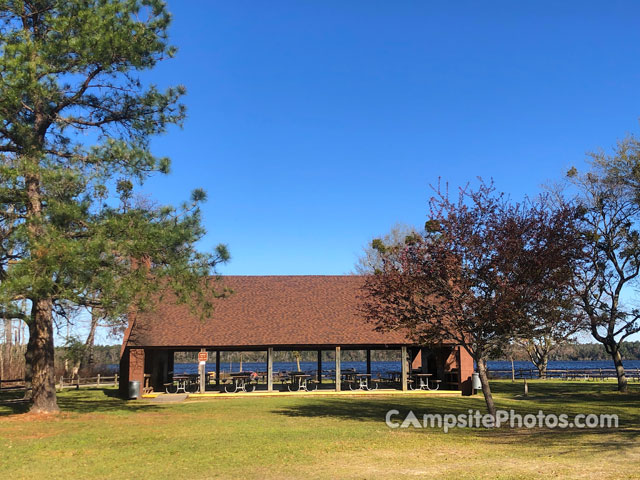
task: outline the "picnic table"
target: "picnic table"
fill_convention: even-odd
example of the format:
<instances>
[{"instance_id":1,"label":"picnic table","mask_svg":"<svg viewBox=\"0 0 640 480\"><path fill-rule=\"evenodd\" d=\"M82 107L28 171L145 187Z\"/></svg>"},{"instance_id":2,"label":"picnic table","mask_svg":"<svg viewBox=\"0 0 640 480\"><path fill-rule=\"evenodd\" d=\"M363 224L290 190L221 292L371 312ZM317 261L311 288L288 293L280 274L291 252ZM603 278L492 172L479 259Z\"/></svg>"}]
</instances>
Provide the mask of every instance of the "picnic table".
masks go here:
<instances>
[{"instance_id":1,"label":"picnic table","mask_svg":"<svg viewBox=\"0 0 640 480\"><path fill-rule=\"evenodd\" d=\"M363 373L356 373L352 375L352 379L349 383L349 388L352 390L372 390L371 384L370 382L371 378L371 374ZM375 386L376 390L378 386L376 382Z\"/></svg>"},{"instance_id":2,"label":"picnic table","mask_svg":"<svg viewBox=\"0 0 640 480\"><path fill-rule=\"evenodd\" d=\"M198 381L198 375L188 374L178 374L173 376L173 380L171 383L165 384L165 389L166 393L180 393L181 390L184 393L194 393L199 388ZM169 391L174 389L175 386L175 391Z\"/></svg>"},{"instance_id":3,"label":"picnic table","mask_svg":"<svg viewBox=\"0 0 640 480\"><path fill-rule=\"evenodd\" d=\"M254 391L256 385L253 381L258 377L254 372L239 372L237 373L231 373L229 374L231 382L224 385L224 391L227 393L246 392L250 392Z\"/></svg>"},{"instance_id":4,"label":"picnic table","mask_svg":"<svg viewBox=\"0 0 640 480\"><path fill-rule=\"evenodd\" d=\"M288 391L312 391L317 389L317 384L309 381L312 375L302 372L289 372L288 376L289 380L287 384Z\"/></svg>"},{"instance_id":5,"label":"picnic table","mask_svg":"<svg viewBox=\"0 0 640 480\"><path fill-rule=\"evenodd\" d=\"M429 385L429 380L433 375L429 373L422 373L416 372L411 374L414 380L414 381L410 383L410 388L413 390L437 390L439 387L439 383L436 383L436 388L431 388Z\"/></svg>"}]
</instances>

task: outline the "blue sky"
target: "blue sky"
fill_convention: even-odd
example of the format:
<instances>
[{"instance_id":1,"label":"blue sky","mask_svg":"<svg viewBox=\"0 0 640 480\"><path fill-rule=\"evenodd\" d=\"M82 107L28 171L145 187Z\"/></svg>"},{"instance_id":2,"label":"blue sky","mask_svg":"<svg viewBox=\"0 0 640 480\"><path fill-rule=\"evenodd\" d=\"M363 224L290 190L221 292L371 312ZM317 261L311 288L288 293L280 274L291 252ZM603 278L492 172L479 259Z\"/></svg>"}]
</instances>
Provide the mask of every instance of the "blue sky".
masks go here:
<instances>
[{"instance_id":1,"label":"blue sky","mask_svg":"<svg viewBox=\"0 0 640 480\"><path fill-rule=\"evenodd\" d=\"M267 2L169 1L173 15L172 42L179 48L177 56L145 75L162 86L184 84L189 117L183 127L153 141L154 152L172 157L172 174L149 181L142 189L160 202L178 204L197 186L206 189L210 197L202 212L208 233L201 247L207 249L220 242L228 243L233 259L221 272L227 274L342 274L351 271L362 246L397 222L424 225L431 185L441 177L456 186L480 176L494 179L498 188L517 198L538 193L543 182L560 178L571 165L583 166L586 151L610 147L628 132L637 132L640 113L640 28L640 2L429 2L317 1Z\"/></svg>"}]
</instances>

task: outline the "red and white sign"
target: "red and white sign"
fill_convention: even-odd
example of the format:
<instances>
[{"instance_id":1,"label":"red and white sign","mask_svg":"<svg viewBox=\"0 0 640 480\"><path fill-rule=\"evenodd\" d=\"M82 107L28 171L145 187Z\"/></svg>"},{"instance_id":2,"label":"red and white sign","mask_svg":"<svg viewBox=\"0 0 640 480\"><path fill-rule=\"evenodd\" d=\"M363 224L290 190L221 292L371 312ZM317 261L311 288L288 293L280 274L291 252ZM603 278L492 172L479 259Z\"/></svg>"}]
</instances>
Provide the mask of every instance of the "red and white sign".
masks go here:
<instances>
[{"instance_id":1,"label":"red and white sign","mask_svg":"<svg viewBox=\"0 0 640 480\"><path fill-rule=\"evenodd\" d=\"M199 352L198 355L198 360L200 363L207 362L208 358L208 353L206 352Z\"/></svg>"}]
</instances>

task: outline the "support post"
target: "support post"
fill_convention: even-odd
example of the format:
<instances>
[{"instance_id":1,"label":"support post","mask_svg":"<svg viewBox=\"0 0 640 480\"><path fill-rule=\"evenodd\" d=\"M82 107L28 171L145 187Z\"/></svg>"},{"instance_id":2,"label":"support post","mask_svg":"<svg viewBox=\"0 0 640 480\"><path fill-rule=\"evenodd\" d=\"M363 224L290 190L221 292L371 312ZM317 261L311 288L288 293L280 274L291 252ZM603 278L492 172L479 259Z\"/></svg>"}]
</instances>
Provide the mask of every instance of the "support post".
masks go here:
<instances>
[{"instance_id":1,"label":"support post","mask_svg":"<svg viewBox=\"0 0 640 480\"><path fill-rule=\"evenodd\" d=\"M369 375L371 375L371 351L372 350L368 349L366 351L366 373Z\"/></svg>"},{"instance_id":2,"label":"support post","mask_svg":"<svg viewBox=\"0 0 640 480\"><path fill-rule=\"evenodd\" d=\"M474 371L474 362L471 356L464 347L458 346L456 349L458 371L459 377L458 381L461 388L462 395L467 396L472 394L472 375Z\"/></svg>"},{"instance_id":3,"label":"support post","mask_svg":"<svg viewBox=\"0 0 640 480\"><path fill-rule=\"evenodd\" d=\"M322 382L322 350L318 350L317 353L317 380L320 385Z\"/></svg>"},{"instance_id":4,"label":"support post","mask_svg":"<svg viewBox=\"0 0 640 480\"><path fill-rule=\"evenodd\" d=\"M408 369L407 349L404 345L401 349L401 373L402 391L407 391Z\"/></svg>"},{"instance_id":5,"label":"support post","mask_svg":"<svg viewBox=\"0 0 640 480\"><path fill-rule=\"evenodd\" d=\"M117 386L118 384L118 376L117 372L114 376L114 386Z\"/></svg>"},{"instance_id":6,"label":"support post","mask_svg":"<svg viewBox=\"0 0 640 480\"><path fill-rule=\"evenodd\" d=\"M205 384L206 366L206 362L199 362L199 389L201 394L205 393ZM201 353L206 353L206 349L205 348L201 348Z\"/></svg>"},{"instance_id":7,"label":"support post","mask_svg":"<svg viewBox=\"0 0 640 480\"><path fill-rule=\"evenodd\" d=\"M335 349L335 389L337 392L341 391L341 347L337 346Z\"/></svg>"},{"instance_id":8,"label":"support post","mask_svg":"<svg viewBox=\"0 0 640 480\"><path fill-rule=\"evenodd\" d=\"M273 348L269 347L267 351L267 391L273 391Z\"/></svg>"},{"instance_id":9,"label":"support post","mask_svg":"<svg viewBox=\"0 0 640 480\"><path fill-rule=\"evenodd\" d=\"M220 359L221 355L220 354L220 350L216 351L216 387L218 388L220 385Z\"/></svg>"},{"instance_id":10,"label":"support post","mask_svg":"<svg viewBox=\"0 0 640 480\"><path fill-rule=\"evenodd\" d=\"M100 382L101 378L99 372L97 375L97 387L100 387Z\"/></svg>"}]
</instances>

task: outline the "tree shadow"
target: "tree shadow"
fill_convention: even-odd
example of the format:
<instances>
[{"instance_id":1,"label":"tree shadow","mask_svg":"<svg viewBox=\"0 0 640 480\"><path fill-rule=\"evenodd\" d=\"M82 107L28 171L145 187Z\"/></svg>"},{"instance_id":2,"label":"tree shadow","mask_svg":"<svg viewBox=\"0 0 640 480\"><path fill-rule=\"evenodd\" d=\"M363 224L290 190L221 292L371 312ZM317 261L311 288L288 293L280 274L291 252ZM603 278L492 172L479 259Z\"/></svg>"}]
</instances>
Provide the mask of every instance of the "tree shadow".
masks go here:
<instances>
[{"instance_id":1,"label":"tree shadow","mask_svg":"<svg viewBox=\"0 0 640 480\"><path fill-rule=\"evenodd\" d=\"M484 400L480 397L465 397L464 401L460 401L462 397L438 397L424 398L399 396L382 398L344 397L339 398L335 397L321 399L301 398L299 403L273 411L273 413L292 417L325 418L341 418L347 420L366 421L385 421L385 416L389 410L398 410L397 418L402 418L412 411L416 414L467 414L469 409L475 410L484 408Z\"/></svg>"},{"instance_id":2,"label":"tree shadow","mask_svg":"<svg viewBox=\"0 0 640 480\"><path fill-rule=\"evenodd\" d=\"M144 400L125 400L119 397L117 388L109 387L103 388L82 388L79 390L67 390L58 394L57 401L61 411L65 413L118 413L125 414L143 411L147 412L157 410L163 406L150 403ZM0 405L0 417L5 417L10 415L23 414L29 412L30 404L27 402L11 403Z\"/></svg>"},{"instance_id":3,"label":"tree shadow","mask_svg":"<svg viewBox=\"0 0 640 480\"><path fill-rule=\"evenodd\" d=\"M519 428L515 429L503 428L492 430L485 430L480 432L482 439L488 443L493 444L507 445L519 443L526 443L543 445L556 455L563 455L579 451L598 455L605 451L636 449L640 435L640 428L636 427L627 428L569 429L553 429L537 428L533 429Z\"/></svg>"},{"instance_id":4,"label":"tree shadow","mask_svg":"<svg viewBox=\"0 0 640 480\"><path fill-rule=\"evenodd\" d=\"M617 393L617 384L613 382L567 381L545 380L527 380L529 395L530 398L542 397L555 397L562 396L563 398L580 397L603 394L613 394L619 396L616 398L625 398L634 399L633 395L640 395L640 384L636 383L629 384L629 393ZM493 392L515 396L521 396L524 392L524 384L523 380L517 380L514 382L502 380L500 381L491 381L491 387ZM634 398L638 402L638 396Z\"/></svg>"},{"instance_id":5,"label":"tree shadow","mask_svg":"<svg viewBox=\"0 0 640 480\"><path fill-rule=\"evenodd\" d=\"M640 436L640 420L635 413L640 405L640 397L637 393L619 394L603 385L535 384L536 392L526 397L518 397L522 392L510 383L497 385L495 401L498 409L511 410L522 416L530 414L535 415L541 410L546 414L567 414L570 422L578 414L617 414L619 418L619 428L548 428L544 427L528 428L516 428L503 427L493 429L473 428L474 435L479 435L483 441L496 444L525 443L534 443L551 447L559 454L573 452L579 449L599 454L608 449L635 449ZM436 397L402 396L378 398L361 398L337 397L318 399L304 398L294 404L273 411L273 413L290 417L321 418L336 418L351 421L376 422L384 425L386 414L391 410L399 411L392 419L401 422L411 410L420 421L425 414L452 415L467 415L478 410L483 414L487 411L482 394L469 397ZM406 430L413 433L434 432L434 428Z\"/></svg>"},{"instance_id":6,"label":"tree shadow","mask_svg":"<svg viewBox=\"0 0 640 480\"><path fill-rule=\"evenodd\" d=\"M78 413L134 413L140 411L152 411L160 408L158 405L152 404L144 400L127 400L120 398L116 388L87 388L71 392L67 395L63 395L59 396L58 403L62 411Z\"/></svg>"}]
</instances>

